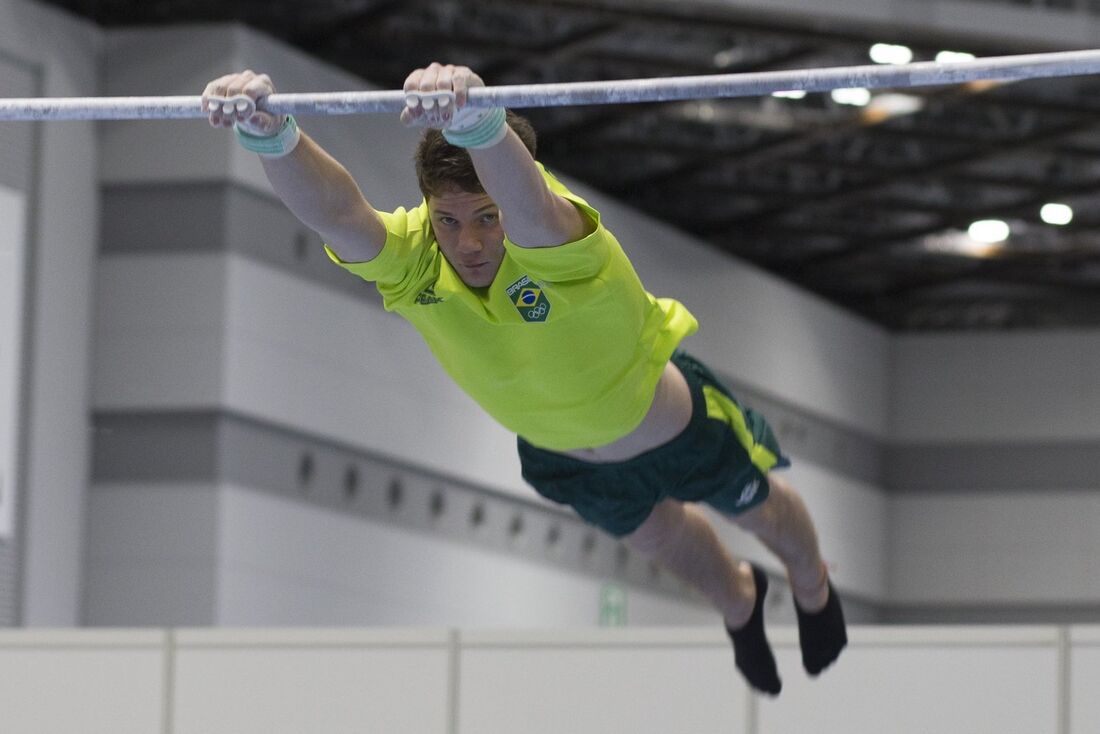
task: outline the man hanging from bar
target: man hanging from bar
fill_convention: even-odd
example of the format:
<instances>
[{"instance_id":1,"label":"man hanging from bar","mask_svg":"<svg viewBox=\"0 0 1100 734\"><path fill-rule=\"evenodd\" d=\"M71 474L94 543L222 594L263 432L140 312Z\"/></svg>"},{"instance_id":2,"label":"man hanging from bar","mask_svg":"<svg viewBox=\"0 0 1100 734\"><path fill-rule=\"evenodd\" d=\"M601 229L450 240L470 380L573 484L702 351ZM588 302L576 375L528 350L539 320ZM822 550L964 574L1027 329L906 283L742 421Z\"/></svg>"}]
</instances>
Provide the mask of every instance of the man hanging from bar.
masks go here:
<instances>
[{"instance_id":1,"label":"man hanging from bar","mask_svg":"<svg viewBox=\"0 0 1100 734\"><path fill-rule=\"evenodd\" d=\"M484 82L467 67L435 64L413 71L403 84L409 100L400 121L425 129L416 154L416 171L424 200L412 210L375 211L343 166L300 131L293 117L257 111L252 104L275 92L269 76L246 71L212 80L203 92L203 107L214 127L233 127L241 145L260 154L271 185L292 212L324 238L329 257L338 265L378 286L387 309L398 312L416 327L448 374L500 423L517 434L523 476L543 497L572 507L585 520L626 541L702 591L722 613L738 666L752 687L775 696L782 686L763 624L767 577L759 566L731 558L698 503L704 503L756 537L782 560L793 592L804 668L815 676L835 660L848 640L841 605L829 578L811 518L800 496L772 470L789 465L765 419L737 401L706 366L677 348L682 339L697 330L697 321L679 301L654 297L644 289L619 243L601 222L599 213L565 188L535 160L535 133L524 119L504 110L466 108L466 90Z\"/></svg>"}]
</instances>

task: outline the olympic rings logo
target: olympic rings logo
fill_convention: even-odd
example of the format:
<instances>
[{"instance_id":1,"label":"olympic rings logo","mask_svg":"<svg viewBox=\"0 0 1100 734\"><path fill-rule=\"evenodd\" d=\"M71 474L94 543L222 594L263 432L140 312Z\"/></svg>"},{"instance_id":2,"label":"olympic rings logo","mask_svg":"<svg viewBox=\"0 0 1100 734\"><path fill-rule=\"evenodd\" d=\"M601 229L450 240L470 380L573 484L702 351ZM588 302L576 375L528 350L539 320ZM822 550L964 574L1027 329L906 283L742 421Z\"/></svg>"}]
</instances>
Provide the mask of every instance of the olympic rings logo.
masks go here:
<instances>
[{"instance_id":1,"label":"olympic rings logo","mask_svg":"<svg viewBox=\"0 0 1100 734\"><path fill-rule=\"evenodd\" d=\"M544 302L539 304L534 308L527 311L528 318L534 320L542 318L548 312L548 304Z\"/></svg>"}]
</instances>

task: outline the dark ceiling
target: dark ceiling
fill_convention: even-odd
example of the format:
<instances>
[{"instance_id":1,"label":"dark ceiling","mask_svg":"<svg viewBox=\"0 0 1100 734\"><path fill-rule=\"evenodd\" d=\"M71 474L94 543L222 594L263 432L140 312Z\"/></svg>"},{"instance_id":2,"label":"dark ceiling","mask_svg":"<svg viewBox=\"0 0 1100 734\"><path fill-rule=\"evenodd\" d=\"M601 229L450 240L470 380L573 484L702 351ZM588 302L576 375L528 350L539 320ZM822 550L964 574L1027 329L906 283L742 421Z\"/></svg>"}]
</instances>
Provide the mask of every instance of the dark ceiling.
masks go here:
<instances>
[{"instance_id":1,"label":"dark ceiling","mask_svg":"<svg viewBox=\"0 0 1100 734\"><path fill-rule=\"evenodd\" d=\"M735 254L894 330L1053 328L1100 324L1100 208L1089 205L1100 190L1100 82L1088 76L997 85L977 84L907 90L918 110L901 113L838 104L824 93L797 100L772 98L528 110L540 134L540 159L702 239L721 250ZM435 59L470 65L491 85L636 78L867 64L870 43L883 40L911 45L918 60L930 60L939 49L927 39L845 34L759 21L692 7L691 3L642 4L551 0L314 0L310 2L227 0L56 0L51 2L107 26L236 20L255 27L387 88L399 88L408 71ZM1012 233L1004 244L980 253L961 251L970 222L993 218L1009 222ZM1063 227L1042 223L1039 208L1051 201L1073 205L1074 220ZM982 56L1027 50L984 46L964 49Z\"/></svg>"}]
</instances>

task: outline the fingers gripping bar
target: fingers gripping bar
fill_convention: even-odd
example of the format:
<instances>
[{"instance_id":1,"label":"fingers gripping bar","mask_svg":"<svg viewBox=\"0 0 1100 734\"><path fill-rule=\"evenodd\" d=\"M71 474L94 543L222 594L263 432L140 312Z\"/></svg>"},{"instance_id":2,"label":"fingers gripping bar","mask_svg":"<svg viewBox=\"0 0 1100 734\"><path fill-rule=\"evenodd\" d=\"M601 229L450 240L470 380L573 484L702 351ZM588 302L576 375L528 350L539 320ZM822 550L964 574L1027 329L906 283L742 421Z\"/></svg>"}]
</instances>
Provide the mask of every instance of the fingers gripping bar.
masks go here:
<instances>
[{"instance_id":1,"label":"fingers gripping bar","mask_svg":"<svg viewBox=\"0 0 1100 734\"><path fill-rule=\"evenodd\" d=\"M209 110L213 112L216 108L220 107L223 114L230 117L239 117L243 119L248 119L254 114L257 108L256 102L246 95L241 94L229 97L207 96Z\"/></svg>"},{"instance_id":2,"label":"fingers gripping bar","mask_svg":"<svg viewBox=\"0 0 1100 734\"><path fill-rule=\"evenodd\" d=\"M405 102L408 109L419 113L427 123L436 125L448 123L456 113L455 102L455 96L453 92L440 90L428 92L414 91L406 92Z\"/></svg>"}]
</instances>

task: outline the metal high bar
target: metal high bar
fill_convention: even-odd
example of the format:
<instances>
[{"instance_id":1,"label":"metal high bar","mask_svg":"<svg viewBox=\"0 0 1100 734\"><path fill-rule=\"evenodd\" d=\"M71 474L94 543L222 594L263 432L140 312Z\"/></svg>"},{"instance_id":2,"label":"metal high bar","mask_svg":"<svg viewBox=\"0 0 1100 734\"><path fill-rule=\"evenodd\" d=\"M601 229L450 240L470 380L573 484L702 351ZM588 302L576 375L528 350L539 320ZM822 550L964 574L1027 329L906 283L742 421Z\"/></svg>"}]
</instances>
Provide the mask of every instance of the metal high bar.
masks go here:
<instances>
[{"instance_id":1,"label":"metal high bar","mask_svg":"<svg viewBox=\"0 0 1100 734\"><path fill-rule=\"evenodd\" d=\"M951 62L921 62L899 65L876 65L643 79L515 85L472 88L468 94L468 106L523 108L634 103L759 96L785 91L819 92L842 88L903 88L964 83L977 80L1000 81L1095 74L1100 71L1100 49L983 58ZM196 96L71 98L0 98L0 121L35 120L97 120L202 118L201 97ZM302 115L336 115L399 112L405 105L404 91L339 92L274 94L262 101L259 108L274 113Z\"/></svg>"}]
</instances>

